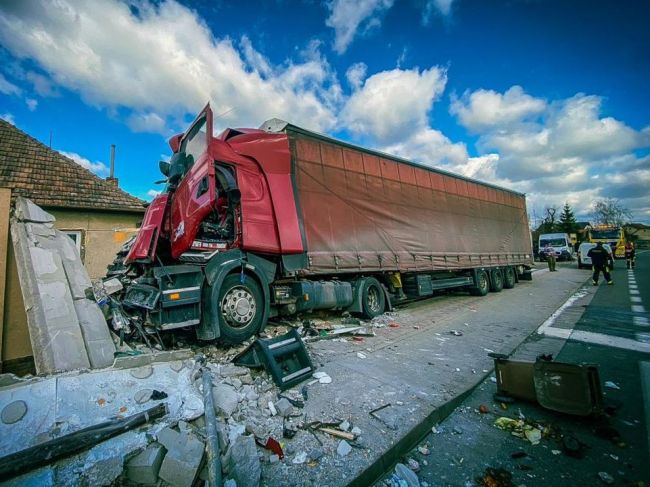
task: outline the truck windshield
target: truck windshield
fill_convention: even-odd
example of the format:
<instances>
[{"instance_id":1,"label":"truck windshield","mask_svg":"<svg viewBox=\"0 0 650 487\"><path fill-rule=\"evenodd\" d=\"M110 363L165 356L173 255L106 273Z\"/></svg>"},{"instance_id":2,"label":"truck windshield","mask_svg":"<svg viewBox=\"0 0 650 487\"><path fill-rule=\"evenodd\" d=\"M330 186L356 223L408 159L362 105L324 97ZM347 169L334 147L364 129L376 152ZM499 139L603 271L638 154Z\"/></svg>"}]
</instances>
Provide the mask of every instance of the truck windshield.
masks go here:
<instances>
[{"instance_id":1,"label":"truck windshield","mask_svg":"<svg viewBox=\"0 0 650 487\"><path fill-rule=\"evenodd\" d=\"M553 247L557 247L566 246L566 240L563 238L554 238L556 239L541 240L540 243L540 247L545 247L543 246L549 245Z\"/></svg>"},{"instance_id":2,"label":"truck windshield","mask_svg":"<svg viewBox=\"0 0 650 487\"><path fill-rule=\"evenodd\" d=\"M617 230L592 230L591 233L591 237L597 239L618 239L619 237L619 231Z\"/></svg>"},{"instance_id":3,"label":"truck windshield","mask_svg":"<svg viewBox=\"0 0 650 487\"><path fill-rule=\"evenodd\" d=\"M196 122L192 127L185 138L183 139L180 150L186 154L192 156L192 162L195 162L205 151L207 147L206 121L206 117L204 116Z\"/></svg>"}]
</instances>

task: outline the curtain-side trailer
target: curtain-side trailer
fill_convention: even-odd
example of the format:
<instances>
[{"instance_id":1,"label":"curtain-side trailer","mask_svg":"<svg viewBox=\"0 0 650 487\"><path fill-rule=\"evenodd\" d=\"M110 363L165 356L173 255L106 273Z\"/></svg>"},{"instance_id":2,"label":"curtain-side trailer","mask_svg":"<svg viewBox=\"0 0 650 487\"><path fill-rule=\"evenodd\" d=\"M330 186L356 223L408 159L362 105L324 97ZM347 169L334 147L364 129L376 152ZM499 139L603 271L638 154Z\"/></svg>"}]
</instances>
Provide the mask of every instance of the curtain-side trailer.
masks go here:
<instances>
[{"instance_id":1,"label":"curtain-side trailer","mask_svg":"<svg viewBox=\"0 0 650 487\"><path fill-rule=\"evenodd\" d=\"M170 139L173 155L169 163L161 162L160 169L166 177L166 189L150 204L140 230L109 273L120 278L125 288L117 312L119 322L128 328L129 321L163 330L195 325L198 338L207 340L219 338L232 343L241 341L260 331L271 316L304 313L319 309L340 309L374 317L400 302L432 295L439 289L458 288L479 296L513 286L520 279L529 279L533 257L524 195L326 137L273 118L258 129L227 129L217 137L212 136L212 113L208 105L186 132Z\"/></svg>"}]
</instances>

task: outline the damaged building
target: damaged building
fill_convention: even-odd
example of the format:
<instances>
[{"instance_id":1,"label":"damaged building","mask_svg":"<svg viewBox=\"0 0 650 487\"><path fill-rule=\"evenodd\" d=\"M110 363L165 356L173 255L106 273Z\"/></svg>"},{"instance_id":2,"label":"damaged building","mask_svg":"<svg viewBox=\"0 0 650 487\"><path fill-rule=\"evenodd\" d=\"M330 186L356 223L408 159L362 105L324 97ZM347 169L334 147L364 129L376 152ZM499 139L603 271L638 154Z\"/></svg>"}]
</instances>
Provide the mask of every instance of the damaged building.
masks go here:
<instances>
[{"instance_id":1,"label":"damaged building","mask_svg":"<svg viewBox=\"0 0 650 487\"><path fill-rule=\"evenodd\" d=\"M103 180L64 155L48 147L7 122L0 119L0 273L3 277L0 281L0 369L4 372L14 372L20 374L34 372L33 352L27 325L27 315L20 285L16 258L9 231L9 219L12 207L18 197L27 198L53 216L52 227L70 238L91 278L95 279L104 275L106 268L119 248L134 232L145 211L142 201L126 193L118 187L118 180L113 176Z\"/></svg>"}]
</instances>

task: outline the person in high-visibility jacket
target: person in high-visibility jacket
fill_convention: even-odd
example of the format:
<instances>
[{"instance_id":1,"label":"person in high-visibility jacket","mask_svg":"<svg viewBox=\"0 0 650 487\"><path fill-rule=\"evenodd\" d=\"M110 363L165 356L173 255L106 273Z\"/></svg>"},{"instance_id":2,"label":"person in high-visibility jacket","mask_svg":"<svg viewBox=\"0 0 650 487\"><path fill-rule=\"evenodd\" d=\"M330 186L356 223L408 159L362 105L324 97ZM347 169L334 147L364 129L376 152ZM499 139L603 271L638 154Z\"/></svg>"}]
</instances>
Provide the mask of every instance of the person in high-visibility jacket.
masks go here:
<instances>
[{"instance_id":1,"label":"person in high-visibility jacket","mask_svg":"<svg viewBox=\"0 0 650 487\"><path fill-rule=\"evenodd\" d=\"M627 266L627 270L635 267L635 247L633 243L631 242L627 242L625 248L625 254Z\"/></svg>"},{"instance_id":2,"label":"person in high-visibility jacket","mask_svg":"<svg viewBox=\"0 0 650 487\"><path fill-rule=\"evenodd\" d=\"M609 270L609 265L612 257L607 250L603 247L602 242L597 242L596 246L589 250L587 256L591 258L593 271L592 282L594 286L598 285L599 277L601 270L608 285L612 285L613 283Z\"/></svg>"}]
</instances>

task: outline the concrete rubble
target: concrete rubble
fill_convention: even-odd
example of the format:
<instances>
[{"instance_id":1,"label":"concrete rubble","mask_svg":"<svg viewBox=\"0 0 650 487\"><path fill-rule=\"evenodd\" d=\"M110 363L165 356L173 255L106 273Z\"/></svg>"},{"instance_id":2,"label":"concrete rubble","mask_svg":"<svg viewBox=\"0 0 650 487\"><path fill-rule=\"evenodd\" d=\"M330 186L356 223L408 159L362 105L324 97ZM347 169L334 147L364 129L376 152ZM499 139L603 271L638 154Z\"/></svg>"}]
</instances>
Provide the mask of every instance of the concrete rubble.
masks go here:
<instances>
[{"instance_id":1,"label":"concrete rubble","mask_svg":"<svg viewBox=\"0 0 650 487\"><path fill-rule=\"evenodd\" d=\"M36 370L40 375L81 369L109 367L113 362L115 347L102 312L94 301L86 298L85 291L92 284L73 242L69 237L54 228L54 218L26 198L17 197L15 213L11 220L11 235L18 266L18 272L26 311Z\"/></svg>"}]
</instances>

